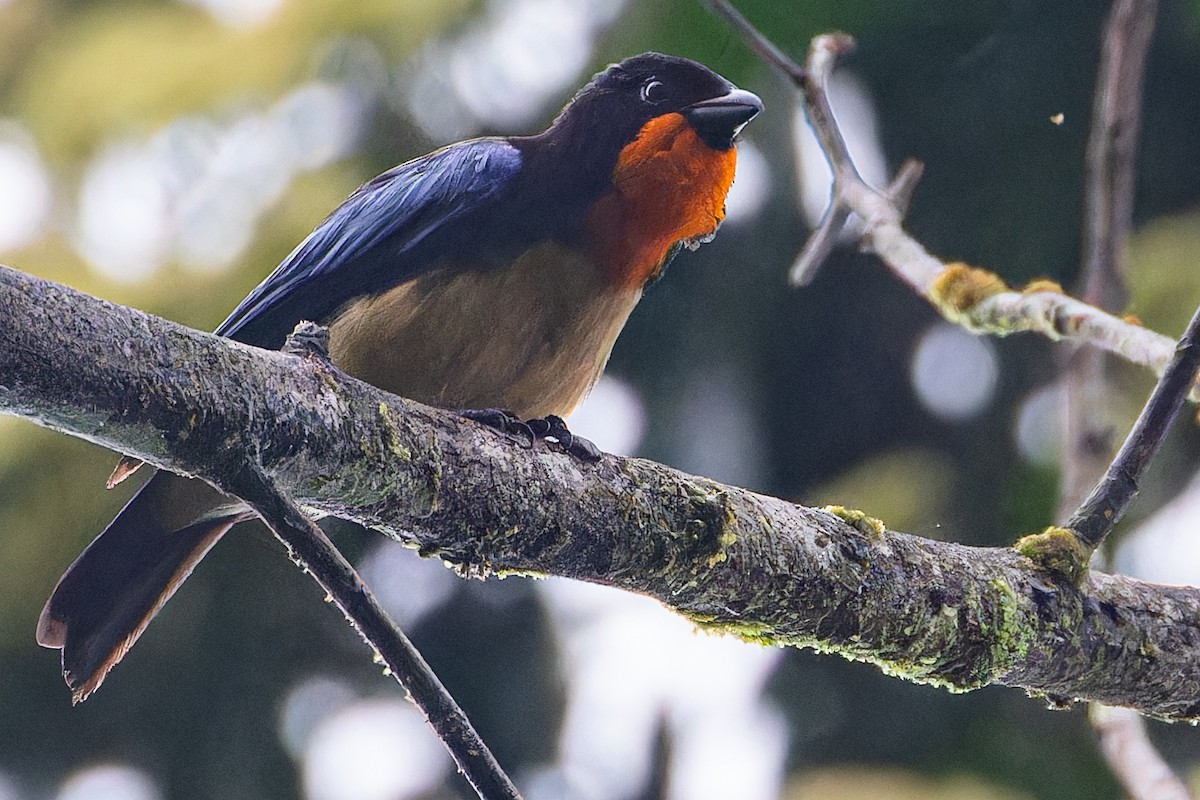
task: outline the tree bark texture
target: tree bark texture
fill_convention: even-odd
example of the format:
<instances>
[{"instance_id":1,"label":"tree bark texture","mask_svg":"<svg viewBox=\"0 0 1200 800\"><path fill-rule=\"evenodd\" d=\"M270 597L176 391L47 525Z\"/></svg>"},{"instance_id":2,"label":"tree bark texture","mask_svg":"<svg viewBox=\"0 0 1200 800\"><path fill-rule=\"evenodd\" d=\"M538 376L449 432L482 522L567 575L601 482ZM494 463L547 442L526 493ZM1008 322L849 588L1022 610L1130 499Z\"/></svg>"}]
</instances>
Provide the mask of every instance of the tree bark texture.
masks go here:
<instances>
[{"instance_id":1,"label":"tree bark texture","mask_svg":"<svg viewBox=\"0 0 1200 800\"><path fill-rule=\"evenodd\" d=\"M1092 572L1079 586L1008 548L975 548L898 533L857 512L808 508L682 473L651 461L606 456L595 465L503 435L349 378L318 357L257 350L79 293L0 266L0 410L227 488L248 459L305 507L361 522L474 575L496 572L555 575L606 584L652 596L702 626L766 644L805 646L876 664L887 673L960 691L998 683L1026 688L1059 704L1078 697L1131 708L1168 720L1200 719L1200 591Z\"/></svg>"}]
</instances>

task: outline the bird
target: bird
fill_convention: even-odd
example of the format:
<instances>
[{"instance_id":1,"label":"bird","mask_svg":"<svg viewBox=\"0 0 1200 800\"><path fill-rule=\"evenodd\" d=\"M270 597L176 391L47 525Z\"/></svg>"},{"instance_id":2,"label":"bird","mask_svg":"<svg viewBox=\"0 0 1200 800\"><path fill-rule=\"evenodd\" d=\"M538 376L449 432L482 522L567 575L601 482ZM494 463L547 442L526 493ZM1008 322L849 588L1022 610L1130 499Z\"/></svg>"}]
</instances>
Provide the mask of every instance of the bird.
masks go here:
<instances>
[{"instance_id":1,"label":"bird","mask_svg":"<svg viewBox=\"0 0 1200 800\"><path fill-rule=\"evenodd\" d=\"M681 248L694 248L711 238L724 218L741 129L764 108L759 98L694 60L646 52L607 66L572 97L544 131L533 135L477 138L449 145L395 167L364 183L301 242L233 311L215 333L257 347L279 349L299 321L315 321L328 329L328 357L342 371L390 392L499 426L531 419L535 431L569 444L572 438L561 422L594 386L632 309ZM235 524L254 516L244 504L199 480L157 470L66 571L42 610L35 637L42 646L62 649L62 672L76 704L94 692L208 550ZM110 487L141 465L126 457L110 477ZM586 445L574 451L581 457L595 456Z\"/></svg>"}]
</instances>

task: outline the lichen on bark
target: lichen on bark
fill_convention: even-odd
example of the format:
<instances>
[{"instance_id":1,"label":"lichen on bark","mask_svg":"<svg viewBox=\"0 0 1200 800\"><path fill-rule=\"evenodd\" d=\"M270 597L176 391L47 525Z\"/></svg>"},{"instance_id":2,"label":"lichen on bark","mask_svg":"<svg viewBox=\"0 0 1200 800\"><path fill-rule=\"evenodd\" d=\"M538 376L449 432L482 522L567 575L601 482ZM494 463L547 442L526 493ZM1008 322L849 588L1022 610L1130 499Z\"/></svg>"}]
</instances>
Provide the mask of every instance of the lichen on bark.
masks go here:
<instances>
[{"instance_id":1,"label":"lichen on bark","mask_svg":"<svg viewBox=\"0 0 1200 800\"><path fill-rule=\"evenodd\" d=\"M245 347L0 267L0 309L8 323L0 328L0 409L225 487L248 460L306 507L356 520L477 575L491 571L557 575L611 585L652 596L706 628L716 628L755 642L809 647L876 664L889 673L959 691L999 682L1052 697L1093 699L1173 720L1200 718L1200 590L1161 586L1093 572L1078 582L1009 548L978 548L927 540L805 507L685 474L646 460L611 457L589 465L542 447L531 448L452 415L397 398L342 375L321 360Z\"/></svg>"}]
</instances>

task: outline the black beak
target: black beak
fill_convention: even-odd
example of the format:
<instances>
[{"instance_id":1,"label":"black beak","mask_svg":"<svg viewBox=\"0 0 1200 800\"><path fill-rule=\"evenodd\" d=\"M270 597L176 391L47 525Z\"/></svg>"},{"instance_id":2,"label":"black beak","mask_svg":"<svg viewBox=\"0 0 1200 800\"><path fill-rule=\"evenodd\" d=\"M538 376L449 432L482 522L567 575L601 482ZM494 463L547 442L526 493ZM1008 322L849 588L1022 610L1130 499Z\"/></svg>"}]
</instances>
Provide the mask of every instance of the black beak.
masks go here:
<instances>
[{"instance_id":1,"label":"black beak","mask_svg":"<svg viewBox=\"0 0 1200 800\"><path fill-rule=\"evenodd\" d=\"M715 149L726 150L732 146L734 139L744 125L764 109L761 101L755 94L739 89L733 89L725 95L696 103L683 109L683 114L704 143Z\"/></svg>"}]
</instances>

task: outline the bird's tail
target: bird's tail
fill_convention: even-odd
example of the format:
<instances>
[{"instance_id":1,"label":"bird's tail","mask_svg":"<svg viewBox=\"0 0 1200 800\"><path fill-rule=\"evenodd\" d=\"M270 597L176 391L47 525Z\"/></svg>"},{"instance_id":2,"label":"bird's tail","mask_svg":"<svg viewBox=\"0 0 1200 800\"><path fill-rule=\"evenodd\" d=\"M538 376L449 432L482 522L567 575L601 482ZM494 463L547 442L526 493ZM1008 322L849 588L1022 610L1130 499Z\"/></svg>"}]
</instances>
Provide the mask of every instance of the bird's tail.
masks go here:
<instances>
[{"instance_id":1,"label":"bird's tail","mask_svg":"<svg viewBox=\"0 0 1200 800\"><path fill-rule=\"evenodd\" d=\"M37 628L37 641L43 646L62 649L63 674L76 702L82 701L99 686L110 669L123 657L154 616L213 545L234 524L253 515L246 507L202 482L160 471L151 477L110 524L69 567L43 609Z\"/></svg>"}]
</instances>

